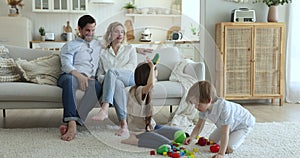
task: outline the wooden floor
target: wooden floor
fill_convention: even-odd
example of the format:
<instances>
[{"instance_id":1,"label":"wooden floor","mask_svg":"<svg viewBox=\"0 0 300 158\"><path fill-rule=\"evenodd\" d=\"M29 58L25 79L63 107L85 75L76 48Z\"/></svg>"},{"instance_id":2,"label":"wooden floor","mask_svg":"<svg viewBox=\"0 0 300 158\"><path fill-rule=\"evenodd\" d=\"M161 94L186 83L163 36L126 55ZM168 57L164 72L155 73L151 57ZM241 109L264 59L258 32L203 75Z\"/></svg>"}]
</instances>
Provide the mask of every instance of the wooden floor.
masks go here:
<instances>
[{"instance_id":1,"label":"wooden floor","mask_svg":"<svg viewBox=\"0 0 300 158\"><path fill-rule=\"evenodd\" d=\"M14 109L12 110L6 110L6 116L7 117L3 118L0 113L0 128L23 128L44 127L53 127L57 128L62 122L62 113L63 113L62 109L30 109L18 110ZM241 104L252 113L256 118L257 122L271 122L294 121L300 121L300 104L284 104L283 106L273 105L269 103L262 103L258 104L250 103L245 104ZM154 117L157 123L163 124L167 122L170 115L169 111L169 107L155 107L155 111L158 111ZM117 120L115 113L114 108L110 108L109 114L111 120ZM90 113L92 115L100 109L96 108ZM176 107L175 105L173 111Z\"/></svg>"}]
</instances>

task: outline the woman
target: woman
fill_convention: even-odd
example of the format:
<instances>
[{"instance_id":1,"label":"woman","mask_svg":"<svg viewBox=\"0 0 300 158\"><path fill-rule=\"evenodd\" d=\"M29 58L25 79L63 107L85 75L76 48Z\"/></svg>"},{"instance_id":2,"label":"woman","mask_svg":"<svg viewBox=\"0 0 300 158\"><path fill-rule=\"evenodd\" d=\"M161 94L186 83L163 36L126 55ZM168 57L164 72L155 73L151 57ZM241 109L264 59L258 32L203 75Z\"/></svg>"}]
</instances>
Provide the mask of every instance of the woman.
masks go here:
<instances>
[{"instance_id":1,"label":"woman","mask_svg":"<svg viewBox=\"0 0 300 158\"><path fill-rule=\"evenodd\" d=\"M92 119L101 121L108 118L108 111L109 105L114 105L121 127L116 133L116 135L120 136L128 133L128 129L126 121L126 113L127 97L125 87L131 86L135 84L134 79L134 72L137 62L136 48L130 45L123 45L124 42L125 32L124 26L118 22L114 22L109 25L104 36L105 46L104 53L102 53L100 57L99 68L97 75L98 75L98 80L103 84L103 88L102 103L101 109Z\"/></svg>"}]
</instances>

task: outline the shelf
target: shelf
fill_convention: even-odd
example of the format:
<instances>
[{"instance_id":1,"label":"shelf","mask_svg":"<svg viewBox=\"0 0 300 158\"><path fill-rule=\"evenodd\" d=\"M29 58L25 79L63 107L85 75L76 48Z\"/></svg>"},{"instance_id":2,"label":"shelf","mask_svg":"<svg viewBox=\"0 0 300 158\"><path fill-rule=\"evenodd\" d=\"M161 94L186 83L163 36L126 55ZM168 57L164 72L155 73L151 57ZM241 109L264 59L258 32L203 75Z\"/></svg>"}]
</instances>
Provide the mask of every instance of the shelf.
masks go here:
<instances>
[{"instance_id":1,"label":"shelf","mask_svg":"<svg viewBox=\"0 0 300 158\"><path fill-rule=\"evenodd\" d=\"M114 4L114 0L90 0L90 3L99 4Z\"/></svg>"},{"instance_id":2,"label":"shelf","mask_svg":"<svg viewBox=\"0 0 300 158\"><path fill-rule=\"evenodd\" d=\"M176 18L177 17L181 17L181 15L177 14L126 14L126 16L139 17L172 17Z\"/></svg>"}]
</instances>

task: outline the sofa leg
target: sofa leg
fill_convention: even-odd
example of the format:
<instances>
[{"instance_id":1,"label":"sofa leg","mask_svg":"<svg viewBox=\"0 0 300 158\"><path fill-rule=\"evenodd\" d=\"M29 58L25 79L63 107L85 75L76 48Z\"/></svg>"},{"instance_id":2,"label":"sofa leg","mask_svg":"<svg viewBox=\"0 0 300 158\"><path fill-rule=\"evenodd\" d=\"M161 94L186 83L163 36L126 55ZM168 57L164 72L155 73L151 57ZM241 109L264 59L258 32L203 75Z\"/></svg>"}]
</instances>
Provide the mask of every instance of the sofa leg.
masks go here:
<instances>
[{"instance_id":1,"label":"sofa leg","mask_svg":"<svg viewBox=\"0 0 300 158\"><path fill-rule=\"evenodd\" d=\"M5 119L6 115L6 111L7 110L3 109L3 116Z\"/></svg>"},{"instance_id":2,"label":"sofa leg","mask_svg":"<svg viewBox=\"0 0 300 158\"><path fill-rule=\"evenodd\" d=\"M172 105L170 105L170 113L172 113Z\"/></svg>"}]
</instances>

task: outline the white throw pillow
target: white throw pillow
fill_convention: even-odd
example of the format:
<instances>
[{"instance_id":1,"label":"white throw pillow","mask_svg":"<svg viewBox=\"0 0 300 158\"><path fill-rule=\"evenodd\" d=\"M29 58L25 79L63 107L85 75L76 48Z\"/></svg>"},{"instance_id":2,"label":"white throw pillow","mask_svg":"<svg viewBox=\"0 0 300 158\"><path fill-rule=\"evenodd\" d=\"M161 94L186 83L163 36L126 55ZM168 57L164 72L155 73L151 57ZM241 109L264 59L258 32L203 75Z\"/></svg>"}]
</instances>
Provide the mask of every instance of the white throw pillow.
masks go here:
<instances>
[{"instance_id":1,"label":"white throw pillow","mask_svg":"<svg viewBox=\"0 0 300 158\"><path fill-rule=\"evenodd\" d=\"M43 57L38 58L34 60L30 61L18 58L16 61L17 66L21 71L23 74L23 76L27 81L35 83L42 84L57 85L57 80L61 71L61 65L60 58L58 54L51 54L51 55Z\"/></svg>"}]
</instances>

